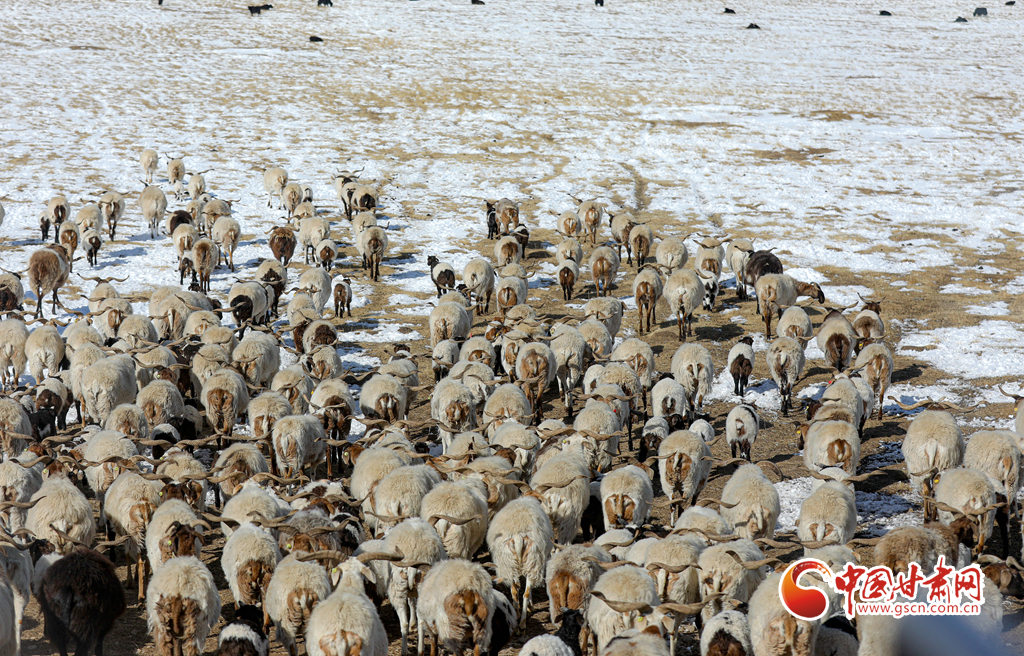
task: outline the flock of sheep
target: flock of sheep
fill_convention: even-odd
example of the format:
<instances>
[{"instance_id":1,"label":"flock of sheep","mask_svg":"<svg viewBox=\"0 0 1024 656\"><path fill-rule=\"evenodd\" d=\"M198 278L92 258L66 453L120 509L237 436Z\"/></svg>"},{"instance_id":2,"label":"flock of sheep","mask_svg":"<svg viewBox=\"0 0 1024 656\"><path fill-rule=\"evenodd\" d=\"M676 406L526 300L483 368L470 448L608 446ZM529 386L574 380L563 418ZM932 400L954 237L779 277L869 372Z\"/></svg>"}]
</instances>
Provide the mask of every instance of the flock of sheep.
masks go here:
<instances>
[{"instance_id":1,"label":"flock of sheep","mask_svg":"<svg viewBox=\"0 0 1024 656\"><path fill-rule=\"evenodd\" d=\"M430 362L397 343L388 362L359 377L343 367L336 348L341 322L353 303L350 280L331 273L348 242L375 284L389 247L386 228L377 224L378 188L345 171L332 179L345 212L332 224L313 204L312 191L276 167L263 172L263 187L289 218L269 231L267 259L230 286L224 304L210 296L212 272L222 264L232 269L242 229L229 201L211 196L200 171L189 175L181 157L167 162L167 184L181 208L168 213L168 196L153 179L160 157L150 149L140 157L147 184L134 208L114 191L72 213L64 196L51 199L40 217L41 244L23 273L0 274L0 440L5 460L0 466L0 655L19 652L21 619L32 593L40 601L47 637L59 652L96 653L126 607L126 593L144 605L152 639L160 656L199 655L222 615L233 620L218 632L218 654L266 656L273 637L293 656L384 656L395 641L405 656L411 649L495 654L516 638L524 655L674 654L682 623L696 622L702 656L895 654L899 621L883 616L808 622L786 612L778 597L779 577L763 549L817 557L836 571L862 558L851 547L874 545L873 562L905 573L910 561L930 572L937 559L985 564L985 604L974 628L995 637L1001 630L1003 596L1024 593L1017 561L1008 555L1007 520L1017 514L1024 418L1014 431L981 431L966 442L949 405L925 400L902 440L906 471L924 499L926 525L893 529L878 541L857 540L856 485L864 424L881 407L894 370L879 303L868 301L856 316L829 308L817 327L799 301L827 304L820 286L790 278L778 257L744 239L702 238L693 258L680 237L658 235L627 212L586 200L558 217L555 278L564 302L587 294L583 317L544 317L528 304L530 273L522 266L531 233L516 202L487 201L486 216L494 257L473 259L460 272L434 256L428 262L438 298L429 318ZM767 474L780 475L774 464L750 460L761 423L756 407L741 403L757 359L750 336L737 341L722 364L691 337L697 309L714 310L726 264L733 272L740 301L753 289L769 347L762 361L791 415L809 340L815 340L835 376L819 400L805 404L797 433L814 491L802 502L796 535L776 534L781 497ZM80 247L102 269L102 245L128 211L140 213L152 236L169 235L179 259L179 283L153 289L146 308L121 296L110 278L93 278L87 308L67 324L53 318ZM724 435L733 460L715 460L709 447L720 439L706 413L717 366L731 373L737 403L725 417ZM674 320L680 344L665 372L643 335L656 328L662 298ZM622 247L632 267L639 336L617 340L627 316L612 287L623 278ZM210 566L220 567L236 609L224 609ZM702 489L716 475L728 478L719 500L700 500ZM542 609L559 629L552 635L529 635ZM996 524L1001 528L1001 554L982 554ZM36 298L34 318L24 311L25 283ZM363 438L349 442L354 418L368 427ZM379 614L397 614L398 631L387 632ZM217 533L225 538L219 560L208 559ZM123 582L111 561L124 557L129 565ZM429 407L429 420L409 420L420 405ZM291 261L298 245L309 267Z\"/></svg>"}]
</instances>

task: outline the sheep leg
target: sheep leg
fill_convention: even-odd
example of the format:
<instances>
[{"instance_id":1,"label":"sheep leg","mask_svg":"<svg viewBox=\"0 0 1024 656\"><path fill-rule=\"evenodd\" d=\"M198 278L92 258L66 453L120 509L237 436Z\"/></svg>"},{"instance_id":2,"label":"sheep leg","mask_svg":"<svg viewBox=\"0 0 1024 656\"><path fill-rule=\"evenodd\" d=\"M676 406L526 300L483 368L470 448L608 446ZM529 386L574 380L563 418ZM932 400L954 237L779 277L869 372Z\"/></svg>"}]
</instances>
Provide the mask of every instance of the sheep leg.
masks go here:
<instances>
[{"instance_id":1,"label":"sheep leg","mask_svg":"<svg viewBox=\"0 0 1024 656\"><path fill-rule=\"evenodd\" d=\"M525 628L526 623L532 604L532 582L529 577L525 577L525 582L521 613L520 617L519 626L521 630Z\"/></svg>"},{"instance_id":2,"label":"sheep leg","mask_svg":"<svg viewBox=\"0 0 1024 656\"><path fill-rule=\"evenodd\" d=\"M137 562L138 596L139 605L145 604L145 561L140 551Z\"/></svg>"},{"instance_id":3,"label":"sheep leg","mask_svg":"<svg viewBox=\"0 0 1024 656\"><path fill-rule=\"evenodd\" d=\"M402 656L407 656L408 652L407 638L409 623L409 604L407 600L403 600L394 606L400 625L400 646Z\"/></svg>"}]
</instances>

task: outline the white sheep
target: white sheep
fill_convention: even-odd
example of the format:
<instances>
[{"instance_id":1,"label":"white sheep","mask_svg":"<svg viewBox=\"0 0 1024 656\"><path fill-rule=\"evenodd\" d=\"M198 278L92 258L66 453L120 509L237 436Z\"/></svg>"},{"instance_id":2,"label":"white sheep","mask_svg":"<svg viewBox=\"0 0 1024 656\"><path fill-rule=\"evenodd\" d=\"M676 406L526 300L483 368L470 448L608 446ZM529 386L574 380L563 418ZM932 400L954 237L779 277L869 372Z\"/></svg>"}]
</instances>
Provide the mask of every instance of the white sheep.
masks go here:
<instances>
[{"instance_id":1,"label":"white sheep","mask_svg":"<svg viewBox=\"0 0 1024 656\"><path fill-rule=\"evenodd\" d=\"M769 571L767 565L770 559L765 559L760 549L753 541L745 539L715 544L703 550L698 558L698 566L701 572L700 585L701 597L705 600L719 592L722 596L711 600L702 610L701 617L705 623L711 618L723 610L723 599L728 598L734 599L738 602L747 602ZM738 562L733 553L740 558Z\"/></svg>"},{"instance_id":2,"label":"white sheep","mask_svg":"<svg viewBox=\"0 0 1024 656\"><path fill-rule=\"evenodd\" d=\"M151 238L155 239L158 231L158 226L162 220L167 207L167 200L166 196L158 186L150 185L144 188L139 198L139 203L144 219L149 226Z\"/></svg>"},{"instance_id":3,"label":"white sheep","mask_svg":"<svg viewBox=\"0 0 1024 656\"><path fill-rule=\"evenodd\" d=\"M519 608L519 629L523 630L532 605L532 589L541 585L545 579L545 572L549 558L554 546L552 525L543 507L536 498L524 497L510 502L496 514L487 531L487 541L488 549L497 567L498 576L508 582L511 588L513 601ZM520 590L522 595L520 604Z\"/></svg>"},{"instance_id":4,"label":"white sheep","mask_svg":"<svg viewBox=\"0 0 1024 656\"><path fill-rule=\"evenodd\" d=\"M85 414L98 423L103 423L109 414L117 405L134 402L137 392L134 360L128 355L117 355L102 359L82 370L80 384Z\"/></svg>"},{"instance_id":5,"label":"white sheep","mask_svg":"<svg viewBox=\"0 0 1024 656\"><path fill-rule=\"evenodd\" d=\"M458 559L440 561L429 570L420 585L420 593L417 601L418 627L418 653L422 654L424 633L428 630L434 641L432 653L436 652L436 645L439 640L448 652L460 656L463 651L462 643L468 639L473 644L475 656L489 649L492 631L491 620L495 611L491 591L491 578L479 564Z\"/></svg>"},{"instance_id":6,"label":"white sheep","mask_svg":"<svg viewBox=\"0 0 1024 656\"><path fill-rule=\"evenodd\" d=\"M804 449L804 464L810 471L820 471L827 467L839 467L851 475L855 474L860 460L860 439L856 428L844 421L822 421L813 423L808 427L801 429L802 438L798 447Z\"/></svg>"},{"instance_id":7,"label":"white sheep","mask_svg":"<svg viewBox=\"0 0 1024 656\"><path fill-rule=\"evenodd\" d=\"M826 316L819 327L816 337L816 342L819 348L824 354L825 364L841 372L850 365L858 338L853 326L845 316L838 310L833 309Z\"/></svg>"},{"instance_id":8,"label":"white sheep","mask_svg":"<svg viewBox=\"0 0 1024 656\"><path fill-rule=\"evenodd\" d=\"M722 517L733 528L733 532L743 538L750 539L771 538L774 534L777 520L781 510L779 493L758 465L746 464L738 468L728 480L722 492Z\"/></svg>"},{"instance_id":9,"label":"white sheep","mask_svg":"<svg viewBox=\"0 0 1024 656\"><path fill-rule=\"evenodd\" d=\"M691 335L694 311L701 305L706 293L703 281L695 272L689 269L679 268L669 276L664 286L663 295L667 301L671 313L677 315L677 324L679 339L684 340L686 336Z\"/></svg>"},{"instance_id":10,"label":"white sheep","mask_svg":"<svg viewBox=\"0 0 1024 656\"><path fill-rule=\"evenodd\" d=\"M118 476L108 488L102 506L100 518L101 525L108 523L113 527L115 534L129 537L126 547L129 563L128 572L130 581L134 564L138 586L138 598L140 602L144 599L145 560L144 559L146 532L150 521L160 501L160 497L155 486L134 472L125 471Z\"/></svg>"},{"instance_id":11,"label":"white sheep","mask_svg":"<svg viewBox=\"0 0 1024 656\"><path fill-rule=\"evenodd\" d=\"M770 375L778 388L781 396L781 408L783 415L787 415L792 408L792 397L793 387L802 375L805 361L804 350L800 342L793 338L787 337L780 337L770 344L766 357Z\"/></svg>"},{"instance_id":12,"label":"white sheep","mask_svg":"<svg viewBox=\"0 0 1024 656\"><path fill-rule=\"evenodd\" d=\"M448 557L440 537L431 525L416 516L403 521L389 530L384 540L385 551L392 553L400 552L404 555L403 562L392 562L386 588L389 602L399 616L401 652L404 656L408 653L407 638L409 626L417 626L416 601L423 576L422 567L428 567Z\"/></svg>"},{"instance_id":13,"label":"white sheep","mask_svg":"<svg viewBox=\"0 0 1024 656\"><path fill-rule=\"evenodd\" d=\"M677 349L672 358L671 367L673 378L683 386L686 391L690 406L695 413L699 413L705 400L710 397L715 371L713 362L710 353L704 346L697 344L684 344Z\"/></svg>"},{"instance_id":14,"label":"white sheep","mask_svg":"<svg viewBox=\"0 0 1024 656\"><path fill-rule=\"evenodd\" d=\"M830 541L843 546L854 537L857 523L857 512L854 492L848 485L837 481L829 481L824 483L810 494L801 505L797 526L797 535L800 540L806 542Z\"/></svg>"},{"instance_id":15,"label":"white sheep","mask_svg":"<svg viewBox=\"0 0 1024 656\"><path fill-rule=\"evenodd\" d=\"M753 652L757 656L770 656L786 654L793 656L812 656L816 654L815 645L820 622L800 619L795 616L784 606L779 592L782 574L770 574L758 587L751 597L749 603L748 621Z\"/></svg>"},{"instance_id":16,"label":"white sheep","mask_svg":"<svg viewBox=\"0 0 1024 656\"><path fill-rule=\"evenodd\" d=\"M634 465L629 465L612 470L601 479L600 496L606 531L621 524L639 526L648 520L653 499L653 490L650 478L645 471Z\"/></svg>"},{"instance_id":17,"label":"white sheep","mask_svg":"<svg viewBox=\"0 0 1024 656\"><path fill-rule=\"evenodd\" d=\"M97 532L90 503L72 482L62 475L51 475L31 498L29 502L38 502L27 512L26 527L38 538L46 539L54 545L59 553L65 555L73 549L75 544L60 537L54 529L59 530L77 542L90 546Z\"/></svg>"},{"instance_id":18,"label":"white sheep","mask_svg":"<svg viewBox=\"0 0 1024 656\"><path fill-rule=\"evenodd\" d=\"M556 544L570 544L579 531L583 513L589 501L590 493L589 489L590 471L580 456L576 454L564 452L553 457L537 470L529 482L532 488L539 491L542 497L541 502L550 517Z\"/></svg>"},{"instance_id":19,"label":"white sheep","mask_svg":"<svg viewBox=\"0 0 1024 656\"><path fill-rule=\"evenodd\" d=\"M604 602L609 601L617 606L621 603L654 607L660 603L655 582L645 570L631 564L608 570L599 578L594 586L593 597L586 612L587 623L593 632L596 649L603 649L616 635L633 627L640 614L639 610L615 610Z\"/></svg>"},{"instance_id":20,"label":"white sheep","mask_svg":"<svg viewBox=\"0 0 1024 656\"><path fill-rule=\"evenodd\" d=\"M785 310L776 327L776 332L779 337L789 337L802 340L804 342L809 341L813 335L813 329L811 320L804 309L800 306L794 305Z\"/></svg>"},{"instance_id":21,"label":"white sheep","mask_svg":"<svg viewBox=\"0 0 1024 656\"><path fill-rule=\"evenodd\" d=\"M149 630L161 656L180 654L184 656L198 656L203 653L205 640L220 618L221 603L213 577L207 567L195 556L184 556L171 559L155 570L154 575L146 595L146 608Z\"/></svg>"},{"instance_id":22,"label":"white sheep","mask_svg":"<svg viewBox=\"0 0 1024 656\"><path fill-rule=\"evenodd\" d=\"M749 628L746 615L738 611L731 610L719 613L709 620L703 627L700 637L700 656L753 656Z\"/></svg>"},{"instance_id":23,"label":"white sheep","mask_svg":"<svg viewBox=\"0 0 1024 656\"><path fill-rule=\"evenodd\" d=\"M250 523L245 523L234 530L224 546L221 559L222 570L236 605L265 605L266 593L274 571L282 556L274 537L267 531Z\"/></svg>"},{"instance_id":24,"label":"white sheep","mask_svg":"<svg viewBox=\"0 0 1024 656\"><path fill-rule=\"evenodd\" d=\"M707 482L711 467L711 450L701 437L689 431L675 431L662 441L658 450L658 465L661 484L670 501L693 505ZM674 523L678 513L678 504L673 502L670 521Z\"/></svg>"},{"instance_id":25,"label":"white sheep","mask_svg":"<svg viewBox=\"0 0 1024 656\"><path fill-rule=\"evenodd\" d=\"M739 450L739 457L751 462L751 448L757 437L760 426L760 418L753 406L747 405L740 405L734 407L729 413L726 419L726 433L727 441L730 447L732 457L736 459Z\"/></svg>"},{"instance_id":26,"label":"white sheep","mask_svg":"<svg viewBox=\"0 0 1024 656\"><path fill-rule=\"evenodd\" d=\"M380 536L389 528L406 518L420 515L423 499L431 489L440 483L440 477L436 470L426 465L398 467L382 478L370 497L372 511L366 513L368 517L367 524L376 535Z\"/></svg>"},{"instance_id":27,"label":"white sheep","mask_svg":"<svg viewBox=\"0 0 1024 656\"><path fill-rule=\"evenodd\" d=\"M935 484L934 499L939 504L944 504L967 516L977 524L977 542L974 551L979 554L983 551L986 542L991 535L996 512L995 507L1000 484L985 472L973 469L961 468L942 472ZM950 525L956 517L954 513L939 506L938 517L943 524Z\"/></svg>"}]
</instances>

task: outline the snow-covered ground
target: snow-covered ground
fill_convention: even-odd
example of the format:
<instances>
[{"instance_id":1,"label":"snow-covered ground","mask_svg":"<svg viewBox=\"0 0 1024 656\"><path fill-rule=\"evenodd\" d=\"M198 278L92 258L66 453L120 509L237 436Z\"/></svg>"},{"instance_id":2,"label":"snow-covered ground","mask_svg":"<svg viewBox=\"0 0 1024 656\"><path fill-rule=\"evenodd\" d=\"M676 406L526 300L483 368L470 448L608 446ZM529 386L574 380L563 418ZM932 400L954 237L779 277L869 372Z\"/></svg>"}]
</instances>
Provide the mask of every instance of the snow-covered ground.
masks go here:
<instances>
[{"instance_id":1,"label":"snow-covered ground","mask_svg":"<svg viewBox=\"0 0 1024 656\"><path fill-rule=\"evenodd\" d=\"M557 214L574 206L568 194L599 198L669 222L664 234L743 232L771 245L800 280L819 282L832 302L850 305L861 295L899 290L948 298L970 295L963 326L916 322L894 308L890 346L949 375L930 388L898 383L890 392L906 404L925 397L995 403L999 392L971 388L976 378L1019 375L1024 368L1024 333L1014 307L980 286L975 276L988 276L1009 293L1024 291L1024 277L1010 266L993 264L1022 233L1024 202L1020 61L1024 7L993 6L989 18L954 24L958 9L937 0L891 3L891 18L860 1L837 0L824 7L792 0L730 1L736 15L723 15L720 3L609 0L601 11L589 2L491 1L483 8L466 2L337 0L332 10L310 1L281 0L257 19L240 6L190 0L78 2L22 0L1 5L0 197L5 208L3 268L23 270L38 238L37 217L52 194L65 193L75 211L101 188L130 192L122 240L104 246L96 276L132 276L120 289L141 294L169 281L177 259L165 236L151 242L138 209L141 148L184 157L189 170L204 170L211 191L232 200L245 235L234 261L247 271L268 254L266 232L283 214L268 207L258 168L283 165L295 180L311 184L319 207L338 211L330 176L338 170L365 167L360 176L381 182L394 271L384 276L386 305L400 316L423 317L431 311L426 255L437 254L461 271L486 235L481 199L505 196L521 202L529 225L552 229ZM344 342L367 345L424 338L416 325L363 315L341 335ZM868 535L909 520L911 498L861 492L857 500ZM780 408L775 385L756 374L746 399L767 413ZM790 527L811 479L780 483L786 506L779 528ZM872 286L833 284L828 268L869 274L885 281ZM380 361L357 347L345 346L341 359L359 371ZM720 372L712 398L734 401L730 375ZM365 307L376 286L355 278L356 308ZM921 274L940 268L952 276L938 288L922 281ZM355 258L346 226L334 224L350 265ZM538 264L531 287L551 283L551 265ZM234 274L215 273L213 289L225 291ZM799 388L800 397L820 396L822 385ZM766 351L766 341L755 331L755 352ZM751 331L759 329L737 314L732 320ZM84 301L64 296L70 308L84 309ZM992 417L988 426L1008 427L1009 419ZM823 356L812 341L807 358Z\"/></svg>"}]
</instances>

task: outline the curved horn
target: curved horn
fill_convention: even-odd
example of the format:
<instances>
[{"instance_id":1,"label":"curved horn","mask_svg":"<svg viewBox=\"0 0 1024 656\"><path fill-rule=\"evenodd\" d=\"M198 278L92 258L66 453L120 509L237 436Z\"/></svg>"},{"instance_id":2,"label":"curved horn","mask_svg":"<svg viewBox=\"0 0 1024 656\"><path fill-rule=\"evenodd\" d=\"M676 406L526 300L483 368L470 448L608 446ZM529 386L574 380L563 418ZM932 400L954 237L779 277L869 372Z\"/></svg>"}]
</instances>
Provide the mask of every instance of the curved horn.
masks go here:
<instances>
[{"instance_id":1,"label":"curved horn","mask_svg":"<svg viewBox=\"0 0 1024 656\"><path fill-rule=\"evenodd\" d=\"M912 405L908 406L904 404L897 399L893 396L889 396L887 398L895 402L898 406L906 411L910 411L935 403L929 397Z\"/></svg>"},{"instance_id":2,"label":"curved horn","mask_svg":"<svg viewBox=\"0 0 1024 656\"><path fill-rule=\"evenodd\" d=\"M591 591L591 595L602 601L606 605L614 611L623 613L638 612L645 614L653 610L649 604L642 602L629 602L607 599L604 594L598 591Z\"/></svg>"}]
</instances>

